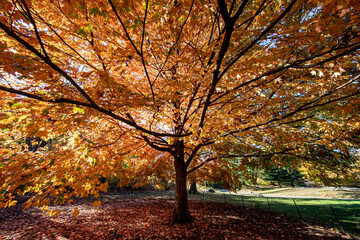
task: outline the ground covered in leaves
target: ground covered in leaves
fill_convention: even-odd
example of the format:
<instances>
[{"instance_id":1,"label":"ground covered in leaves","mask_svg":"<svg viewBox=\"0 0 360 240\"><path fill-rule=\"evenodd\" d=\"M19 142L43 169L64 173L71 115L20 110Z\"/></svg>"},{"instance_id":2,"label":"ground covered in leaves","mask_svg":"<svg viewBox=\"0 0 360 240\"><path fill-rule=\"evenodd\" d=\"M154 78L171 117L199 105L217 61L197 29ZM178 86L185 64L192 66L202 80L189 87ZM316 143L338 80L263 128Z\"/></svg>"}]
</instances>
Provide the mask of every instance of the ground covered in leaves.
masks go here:
<instances>
[{"instance_id":1,"label":"ground covered in leaves","mask_svg":"<svg viewBox=\"0 0 360 240\"><path fill-rule=\"evenodd\" d=\"M0 210L0 239L135 239L350 239L348 237L328 228L313 225L303 222L296 218L279 214L227 204L196 201L190 201L190 210L195 219L193 223L182 225L169 226L169 221L174 203L171 199L147 199L105 200L100 207L94 208L91 201L82 200L70 205L48 207L52 210L62 210L58 217L47 215L37 208L23 210L21 206L17 206ZM72 215L76 206L80 212L79 216L73 217Z\"/></svg>"}]
</instances>

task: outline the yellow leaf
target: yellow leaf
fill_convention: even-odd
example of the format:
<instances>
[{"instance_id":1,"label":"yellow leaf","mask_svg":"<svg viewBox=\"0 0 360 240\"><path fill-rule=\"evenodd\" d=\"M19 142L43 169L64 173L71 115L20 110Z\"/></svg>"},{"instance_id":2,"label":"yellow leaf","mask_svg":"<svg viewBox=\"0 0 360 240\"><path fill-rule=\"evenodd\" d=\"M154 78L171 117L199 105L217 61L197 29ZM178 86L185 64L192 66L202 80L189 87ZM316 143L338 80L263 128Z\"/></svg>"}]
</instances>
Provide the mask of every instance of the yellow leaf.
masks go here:
<instances>
[{"instance_id":1,"label":"yellow leaf","mask_svg":"<svg viewBox=\"0 0 360 240\"><path fill-rule=\"evenodd\" d=\"M95 201L94 201L92 205L94 207L100 207L101 203L101 201L99 200Z\"/></svg>"},{"instance_id":2,"label":"yellow leaf","mask_svg":"<svg viewBox=\"0 0 360 240\"><path fill-rule=\"evenodd\" d=\"M72 214L73 217L75 217L79 215L79 211L77 207L75 207L74 212Z\"/></svg>"},{"instance_id":3,"label":"yellow leaf","mask_svg":"<svg viewBox=\"0 0 360 240\"><path fill-rule=\"evenodd\" d=\"M55 216L55 217L59 216L60 212L59 210L50 210L48 214L51 216Z\"/></svg>"}]
</instances>

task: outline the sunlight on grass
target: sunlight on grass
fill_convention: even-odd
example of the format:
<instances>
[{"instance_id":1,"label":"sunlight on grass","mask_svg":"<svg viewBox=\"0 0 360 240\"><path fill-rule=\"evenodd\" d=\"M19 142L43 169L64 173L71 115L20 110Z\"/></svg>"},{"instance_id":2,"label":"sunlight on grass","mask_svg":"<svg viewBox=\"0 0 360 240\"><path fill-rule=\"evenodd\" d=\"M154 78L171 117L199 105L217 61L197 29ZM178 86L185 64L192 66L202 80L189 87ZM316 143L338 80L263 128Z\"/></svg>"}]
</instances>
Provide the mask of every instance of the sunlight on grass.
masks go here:
<instances>
[{"instance_id":1,"label":"sunlight on grass","mask_svg":"<svg viewBox=\"0 0 360 240\"><path fill-rule=\"evenodd\" d=\"M265 197L260 197L255 195L244 195L221 192L217 191L213 193L204 192L198 195L200 196L199 200L207 201L211 201L243 205L247 207L256 208L287 214L299 217L305 220L313 221L314 222L332 226L341 230L343 228L352 233L357 234L360 232L360 227L358 223L360 222L360 201L356 200L326 199L303 198ZM280 190L278 189L271 189L272 192ZM281 192L286 189L280 189ZM265 194L265 191L260 191Z\"/></svg>"}]
</instances>

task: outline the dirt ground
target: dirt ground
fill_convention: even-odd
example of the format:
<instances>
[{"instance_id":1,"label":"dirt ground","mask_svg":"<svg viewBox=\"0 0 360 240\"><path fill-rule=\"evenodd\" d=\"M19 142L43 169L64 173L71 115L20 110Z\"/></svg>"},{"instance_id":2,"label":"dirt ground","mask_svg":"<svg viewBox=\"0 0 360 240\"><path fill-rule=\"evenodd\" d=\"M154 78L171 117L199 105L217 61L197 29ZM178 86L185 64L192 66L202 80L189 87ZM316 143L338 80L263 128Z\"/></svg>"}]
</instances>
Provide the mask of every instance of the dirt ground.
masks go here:
<instances>
[{"instance_id":1,"label":"dirt ground","mask_svg":"<svg viewBox=\"0 0 360 240\"><path fill-rule=\"evenodd\" d=\"M287 216L261 210L245 208L228 204L190 201L190 210L195 220L190 224L170 226L169 221L174 204L174 200L149 198L150 199L105 200L100 207L92 207L92 201L78 200L75 204L48 207L52 210L58 210L62 212L57 216L50 216L36 208L24 210L21 206L17 206L0 210L0 239L110 239L244 239L347 239L351 238L332 229L305 223L295 217ZM79 213L76 217L72 216L75 208L79 209Z\"/></svg>"}]
</instances>

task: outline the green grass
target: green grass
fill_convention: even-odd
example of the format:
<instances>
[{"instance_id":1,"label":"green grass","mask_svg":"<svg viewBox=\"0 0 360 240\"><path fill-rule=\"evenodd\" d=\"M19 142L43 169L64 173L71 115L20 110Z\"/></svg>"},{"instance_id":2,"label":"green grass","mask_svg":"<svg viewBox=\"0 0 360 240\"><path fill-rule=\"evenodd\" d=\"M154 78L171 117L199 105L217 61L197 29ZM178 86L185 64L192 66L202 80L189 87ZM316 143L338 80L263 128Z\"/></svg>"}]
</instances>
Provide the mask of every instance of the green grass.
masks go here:
<instances>
[{"instance_id":1,"label":"green grass","mask_svg":"<svg viewBox=\"0 0 360 240\"><path fill-rule=\"evenodd\" d=\"M354 200L310 199L292 198L262 197L234 194L220 193L203 193L196 195L188 195L192 198L203 201L209 201L224 202L234 204L238 204L253 208L259 208L276 212L300 217L304 220L334 227L340 230L344 229L347 232L360 236L360 201Z\"/></svg>"}]
</instances>

